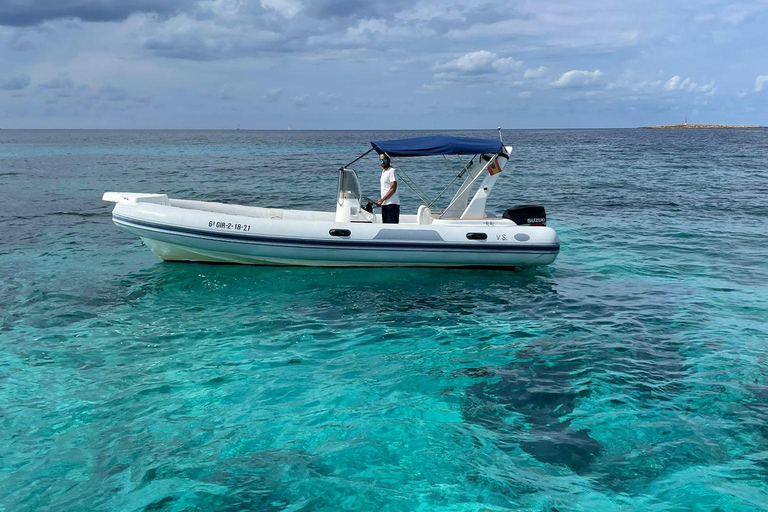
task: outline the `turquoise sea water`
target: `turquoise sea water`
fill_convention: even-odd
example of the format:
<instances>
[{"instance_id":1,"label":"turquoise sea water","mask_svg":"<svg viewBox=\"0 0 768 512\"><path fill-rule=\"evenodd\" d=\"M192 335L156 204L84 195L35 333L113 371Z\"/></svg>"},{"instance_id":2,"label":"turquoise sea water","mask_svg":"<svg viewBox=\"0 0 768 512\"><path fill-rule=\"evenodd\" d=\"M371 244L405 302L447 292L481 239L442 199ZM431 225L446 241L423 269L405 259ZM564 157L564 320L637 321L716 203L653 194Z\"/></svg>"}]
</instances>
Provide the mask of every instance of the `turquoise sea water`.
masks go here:
<instances>
[{"instance_id":1,"label":"turquoise sea water","mask_svg":"<svg viewBox=\"0 0 768 512\"><path fill-rule=\"evenodd\" d=\"M768 506L768 131L653 131L631 130L510 131L504 137L517 148L489 202L495 212L520 203L542 203L563 244L560 257L552 266L513 272L440 270L279 268L161 263L137 240L110 223L111 205L99 200L105 190L161 192L177 197L293 208L332 208L337 167L364 151L368 140L421 135L411 132L0 131L0 511L503 511L753 511ZM378 171L374 159L357 164L365 192L376 195ZM439 168L408 163L412 175L426 174L428 190L440 190ZM403 211L415 210L419 203L404 191ZM495 137L492 131L455 134Z\"/></svg>"}]
</instances>

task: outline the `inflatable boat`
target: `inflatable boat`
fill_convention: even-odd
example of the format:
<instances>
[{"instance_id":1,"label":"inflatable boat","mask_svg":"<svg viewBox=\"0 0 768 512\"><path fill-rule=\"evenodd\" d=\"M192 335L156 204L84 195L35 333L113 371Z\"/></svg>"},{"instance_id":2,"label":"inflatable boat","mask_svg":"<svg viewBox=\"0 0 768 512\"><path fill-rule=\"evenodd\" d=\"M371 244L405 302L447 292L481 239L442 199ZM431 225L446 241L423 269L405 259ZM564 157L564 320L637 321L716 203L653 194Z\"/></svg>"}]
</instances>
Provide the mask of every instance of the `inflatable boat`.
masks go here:
<instances>
[{"instance_id":1,"label":"inflatable boat","mask_svg":"<svg viewBox=\"0 0 768 512\"><path fill-rule=\"evenodd\" d=\"M111 217L117 226L139 237L154 254L165 261L344 267L444 267L505 268L551 264L561 248L557 234L547 225L545 207L528 205L510 207L500 217L486 211L486 201L509 159L512 148L496 140L437 136L373 142L370 149L348 164L339 168L335 210L318 211L269 208L170 198L166 194L106 192L102 200L116 203ZM399 224L383 224L372 200L362 195L357 172L349 167L372 151L394 159L442 155L459 155L472 157L452 178L461 184L445 208L437 209L434 200L425 198L415 214L401 215ZM398 179L413 189L410 176L396 164Z\"/></svg>"}]
</instances>

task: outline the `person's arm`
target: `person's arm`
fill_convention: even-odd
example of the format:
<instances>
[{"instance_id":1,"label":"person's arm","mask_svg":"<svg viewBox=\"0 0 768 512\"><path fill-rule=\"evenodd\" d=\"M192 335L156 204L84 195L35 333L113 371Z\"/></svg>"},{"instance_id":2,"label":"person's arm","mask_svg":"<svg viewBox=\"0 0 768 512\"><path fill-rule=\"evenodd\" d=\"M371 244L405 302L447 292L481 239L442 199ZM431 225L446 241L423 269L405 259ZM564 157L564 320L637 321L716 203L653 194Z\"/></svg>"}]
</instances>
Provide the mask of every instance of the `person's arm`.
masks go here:
<instances>
[{"instance_id":1,"label":"person's arm","mask_svg":"<svg viewBox=\"0 0 768 512\"><path fill-rule=\"evenodd\" d=\"M377 201L377 205L381 206L383 202L387 200L393 195L394 195L397 190L397 181L393 181L392 183L391 181L390 187L386 194L379 200Z\"/></svg>"}]
</instances>

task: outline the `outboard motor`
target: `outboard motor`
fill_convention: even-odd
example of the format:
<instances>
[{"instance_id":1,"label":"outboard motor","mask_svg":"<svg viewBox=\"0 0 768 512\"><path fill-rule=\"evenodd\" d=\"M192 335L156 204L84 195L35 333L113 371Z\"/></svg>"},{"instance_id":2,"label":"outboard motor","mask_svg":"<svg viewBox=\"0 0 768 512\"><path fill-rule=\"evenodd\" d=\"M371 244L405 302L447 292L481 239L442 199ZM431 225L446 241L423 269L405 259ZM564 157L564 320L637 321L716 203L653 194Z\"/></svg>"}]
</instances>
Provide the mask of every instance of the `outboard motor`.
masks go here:
<instances>
[{"instance_id":1,"label":"outboard motor","mask_svg":"<svg viewBox=\"0 0 768 512\"><path fill-rule=\"evenodd\" d=\"M518 225L546 226L546 215L544 206L532 205L516 205L506 210L503 214L503 218L511 220Z\"/></svg>"}]
</instances>

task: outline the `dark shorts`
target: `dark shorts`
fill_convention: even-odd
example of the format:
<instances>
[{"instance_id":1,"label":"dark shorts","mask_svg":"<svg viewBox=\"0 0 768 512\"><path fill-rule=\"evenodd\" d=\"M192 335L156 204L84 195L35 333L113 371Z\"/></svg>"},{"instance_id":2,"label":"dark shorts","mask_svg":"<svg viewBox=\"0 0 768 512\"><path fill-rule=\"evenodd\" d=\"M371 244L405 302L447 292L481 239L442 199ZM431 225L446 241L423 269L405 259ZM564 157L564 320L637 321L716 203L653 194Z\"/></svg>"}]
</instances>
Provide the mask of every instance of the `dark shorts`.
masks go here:
<instances>
[{"instance_id":1,"label":"dark shorts","mask_svg":"<svg viewBox=\"0 0 768 512\"><path fill-rule=\"evenodd\" d=\"M400 205L394 204L389 205L382 205L382 215L383 223L390 223L399 224Z\"/></svg>"}]
</instances>

